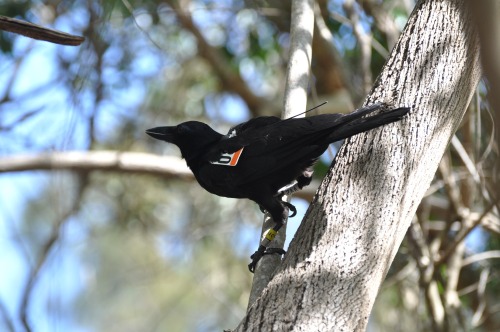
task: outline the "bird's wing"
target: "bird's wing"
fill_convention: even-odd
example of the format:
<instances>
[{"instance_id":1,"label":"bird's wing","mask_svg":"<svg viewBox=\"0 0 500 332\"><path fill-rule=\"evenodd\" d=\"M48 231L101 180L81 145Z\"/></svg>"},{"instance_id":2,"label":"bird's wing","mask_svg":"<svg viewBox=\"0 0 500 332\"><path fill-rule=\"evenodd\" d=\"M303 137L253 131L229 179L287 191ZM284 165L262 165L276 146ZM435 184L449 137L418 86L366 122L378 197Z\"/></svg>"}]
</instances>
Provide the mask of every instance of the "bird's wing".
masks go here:
<instances>
[{"instance_id":1,"label":"bird's wing","mask_svg":"<svg viewBox=\"0 0 500 332\"><path fill-rule=\"evenodd\" d=\"M248 121L238 125L234 127L229 130L228 135L243 135L247 134L251 131L281 122L282 121L280 118L273 116L263 116L251 119Z\"/></svg>"},{"instance_id":2,"label":"bird's wing","mask_svg":"<svg viewBox=\"0 0 500 332\"><path fill-rule=\"evenodd\" d=\"M231 181L234 186L244 185L274 176L283 178L282 172L293 172L297 177L303 168L312 165L328 146L329 142L326 138L335 126L342 122L343 115L337 114L328 114L306 118L282 120L276 117L262 117L256 118L232 128L205 156L212 164L217 164L221 167L234 166L223 170L231 174ZM288 176L290 182L295 178Z\"/></svg>"},{"instance_id":3,"label":"bird's wing","mask_svg":"<svg viewBox=\"0 0 500 332\"><path fill-rule=\"evenodd\" d=\"M241 176L235 179L237 185L242 185L274 176L280 177L280 173L296 170L297 174L302 169L313 164L326 149L329 143L324 137L329 135L331 127L343 116L335 114L302 119L293 119L277 122L264 128L248 129L247 136L242 133L239 140L240 146L244 148L240 157L239 166Z\"/></svg>"},{"instance_id":4,"label":"bird's wing","mask_svg":"<svg viewBox=\"0 0 500 332\"><path fill-rule=\"evenodd\" d=\"M265 140L266 135L264 133L273 125L280 123L281 119L273 116L264 116L255 118L231 128L228 132L217 145L217 150L223 153L232 153L237 151L244 147L252 144L255 142Z\"/></svg>"}]
</instances>

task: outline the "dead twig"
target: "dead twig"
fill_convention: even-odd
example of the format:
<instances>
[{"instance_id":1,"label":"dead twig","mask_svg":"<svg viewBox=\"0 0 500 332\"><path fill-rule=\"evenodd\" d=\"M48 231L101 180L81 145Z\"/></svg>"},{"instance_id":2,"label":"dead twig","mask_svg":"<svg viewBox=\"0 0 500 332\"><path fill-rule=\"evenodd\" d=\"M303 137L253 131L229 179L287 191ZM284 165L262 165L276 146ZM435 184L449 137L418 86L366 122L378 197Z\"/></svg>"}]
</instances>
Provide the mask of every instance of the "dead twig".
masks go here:
<instances>
[{"instance_id":1,"label":"dead twig","mask_svg":"<svg viewBox=\"0 0 500 332\"><path fill-rule=\"evenodd\" d=\"M85 39L84 37L73 35L56 30L46 28L36 24L21 20L4 16L0 16L0 30L2 30L23 35L30 38L40 40L47 41L52 43L70 46L79 46Z\"/></svg>"}]
</instances>

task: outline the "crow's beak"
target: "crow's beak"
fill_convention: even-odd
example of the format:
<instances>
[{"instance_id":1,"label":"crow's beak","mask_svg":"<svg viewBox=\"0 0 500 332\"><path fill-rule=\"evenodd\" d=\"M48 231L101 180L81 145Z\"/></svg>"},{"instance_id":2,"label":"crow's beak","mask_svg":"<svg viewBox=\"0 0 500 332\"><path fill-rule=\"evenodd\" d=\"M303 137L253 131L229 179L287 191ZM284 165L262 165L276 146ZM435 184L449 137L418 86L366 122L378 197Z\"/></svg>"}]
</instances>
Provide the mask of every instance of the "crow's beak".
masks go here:
<instances>
[{"instance_id":1,"label":"crow's beak","mask_svg":"<svg viewBox=\"0 0 500 332\"><path fill-rule=\"evenodd\" d=\"M177 127L157 127L146 130L146 134L156 139L165 141L170 142L174 141L175 135L175 128Z\"/></svg>"}]
</instances>

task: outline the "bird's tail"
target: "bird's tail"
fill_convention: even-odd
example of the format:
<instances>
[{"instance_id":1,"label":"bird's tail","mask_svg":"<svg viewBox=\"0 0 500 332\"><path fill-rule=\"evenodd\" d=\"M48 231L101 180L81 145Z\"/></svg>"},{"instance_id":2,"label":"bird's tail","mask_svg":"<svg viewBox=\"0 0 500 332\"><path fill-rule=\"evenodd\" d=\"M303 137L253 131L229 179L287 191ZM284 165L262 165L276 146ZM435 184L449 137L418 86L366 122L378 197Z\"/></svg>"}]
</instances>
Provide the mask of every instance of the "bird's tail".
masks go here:
<instances>
[{"instance_id":1,"label":"bird's tail","mask_svg":"<svg viewBox=\"0 0 500 332\"><path fill-rule=\"evenodd\" d=\"M378 127L387 124L398 121L410 111L410 108L399 108L374 115L365 117L361 117L381 108L381 104L376 104L371 106L364 108L344 116L342 125L334 130L329 137L329 141L333 142L347 138L352 136Z\"/></svg>"}]
</instances>

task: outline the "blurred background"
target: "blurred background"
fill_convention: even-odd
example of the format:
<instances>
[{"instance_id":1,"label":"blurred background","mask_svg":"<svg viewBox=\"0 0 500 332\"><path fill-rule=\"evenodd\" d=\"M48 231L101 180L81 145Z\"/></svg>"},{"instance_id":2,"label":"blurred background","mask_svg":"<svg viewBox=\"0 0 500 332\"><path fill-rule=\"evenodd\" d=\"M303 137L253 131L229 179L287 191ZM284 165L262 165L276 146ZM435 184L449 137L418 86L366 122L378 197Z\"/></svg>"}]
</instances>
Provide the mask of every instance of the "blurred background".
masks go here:
<instances>
[{"instance_id":1,"label":"blurred background","mask_svg":"<svg viewBox=\"0 0 500 332\"><path fill-rule=\"evenodd\" d=\"M60 46L1 31L0 37L0 331L210 331L234 328L245 315L252 278L246 267L258 243L263 216L254 202L216 197L202 190L181 164L178 148L153 140L143 133L148 128L191 120L205 121L220 132L257 115L281 115L289 43L290 7L289 1L202 1L79 0L27 1L0 1L0 15L18 18L87 38L79 47ZM497 208L492 205L494 190L491 174L499 153L493 138L492 112L488 100L488 84L482 82L421 206L383 286L368 326L373 331L428 331L433 319L425 288L433 281L443 299L452 290L459 302L444 302L446 318L468 329L480 331L500 331L499 267L500 247L500 222ZM318 112L349 112L360 106L390 53L413 8L412 0L317 0L309 101L312 106L329 100ZM458 242L447 257L459 259L452 267L449 259L438 263L431 281L425 280L416 262L428 258L454 241L465 228L465 244ZM288 240L292 237L315 191L314 184L293 199L300 215L289 221ZM327 170L337 149L333 145L317 166L314 182L319 182ZM164 156L165 169L154 169L155 156ZM120 159L110 167L104 164L109 158Z\"/></svg>"}]
</instances>

